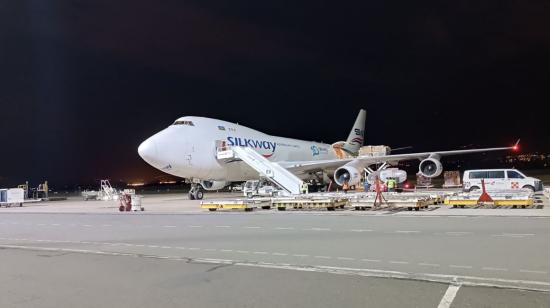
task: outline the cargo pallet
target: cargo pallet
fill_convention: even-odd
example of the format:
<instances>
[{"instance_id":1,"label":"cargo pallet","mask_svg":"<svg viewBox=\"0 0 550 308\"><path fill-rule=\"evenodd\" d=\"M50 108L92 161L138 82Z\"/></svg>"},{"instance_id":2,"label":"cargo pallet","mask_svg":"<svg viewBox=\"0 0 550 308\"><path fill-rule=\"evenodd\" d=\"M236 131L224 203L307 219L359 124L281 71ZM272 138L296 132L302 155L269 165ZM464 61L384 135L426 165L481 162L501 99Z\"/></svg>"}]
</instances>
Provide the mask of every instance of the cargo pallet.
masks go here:
<instances>
[{"instance_id":1,"label":"cargo pallet","mask_svg":"<svg viewBox=\"0 0 550 308\"><path fill-rule=\"evenodd\" d=\"M448 194L435 193L431 194L422 192L422 193L411 192L403 193L384 193L383 195L386 202L375 209L379 209L383 208L386 209L405 208L410 211L415 210L417 211L421 209L427 208L431 205L440 204ZM363 194L351 199L351 205L357 210L365 210L368 208L373 208L375 196L376 195L372 194Z\"/></svg>"},{"instance_id":2,"label":"cargo pallet","mask_svg":"<svg viewBox=\"0 0 550 308\"><path fill-rule=\"evenodd\" d=\"M453 208L476 207L486 205L491 205L496 207L501 206L509 206L513 208L519 207L524 208L534 205L534 201L533 194L529 192L515 191L506 192L502 191L500 192L488 192L494 202L486 203L479 203L479 193L473 194L465 193L450 197L445 200L445 205L453 206Z\"/></svg>"},{"instance_id":3,"label":"cargo pallet","mask_svg":"<svg viewBox=\"0 0 550 308\"><path fill-rule=\"evenodd\" d=\"M316 199L285 199L273 198L271 204L272 206L277 208L280 211L284 211L288 209L316 209L325 208L329 211L333 211L337 208L343 209L349 203L349 199L345 198L338 198Z\"/></svg>"},{"instance_id":4,"label":"cargo pallet","mask_svg":"<svg viewBox=\"0 0 550 308\"><path fill-rule=\"evenodd\" d=\"M261 199L256 199L234 200L221 200L201 201L201 208L206 209L210 211L215 211L219 209L243 209L248 212L253 210L258 207L260 207L263 209L270 209L271 207L270 202L269 204L269 199Z\"/></svg>"},{"instance_id":5,"label":"cargo pallet","mask_svg":"<svg viewBox=\"0 0 550 308\"><path fill-rule=\"evenodd\" d=\"M534 202L532 198L527 200L493 200L494 202L490 205L499 206L510 206L513 208L520 206L521 208L525 208L529 206L533 206ZM450 200L446 201L445 205L452 205L454 209L458 207L462 208L482 205L476 200L472 200L466 199L464 200Z\"/></svg>"},{"instance_id":6,"label":"cargo pallet","mask_svg":"<svg viewBox=\"0 0 550 308\"><path fill-rule=\"evenodd\" d=\"M367 209L388 209L405 208L409 211L415 210L416 211L427 208L434 203L432 200L387 200L387 203L384 203L380 206L375 208L373 207L374 199L372 200L367 200L359 202L352 202L352 206L358 211L363 211Z\"/></svg>"}]
</instances>

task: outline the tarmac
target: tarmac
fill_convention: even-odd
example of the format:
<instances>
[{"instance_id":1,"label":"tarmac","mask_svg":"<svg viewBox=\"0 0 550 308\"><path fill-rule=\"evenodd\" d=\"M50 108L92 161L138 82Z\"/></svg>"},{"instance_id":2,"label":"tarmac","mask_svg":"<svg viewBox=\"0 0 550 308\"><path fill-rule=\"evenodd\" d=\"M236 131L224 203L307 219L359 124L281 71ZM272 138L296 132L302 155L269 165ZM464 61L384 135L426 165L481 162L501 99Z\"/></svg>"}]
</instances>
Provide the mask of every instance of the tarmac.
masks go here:
<instances>
[{"instance_id":1,"label":"tarmac","mask_svg":"<svg viewBox=\"0 0 550 308\"><path fill-rule=\"evenodd\" d=\"M0 209L0 307L116 306L121 307L336 307L550 307L550 213L547 199L540 198L542 208L522 209L457 209L440 206L417 212L384 210L372 211L294 211L280 212L273 210L209 212L200 208L198 203L180 195L146 195L142 202L146 211L120 213L115 201L84 201L74 198L65 201L28 204L23 207ZM237 195L206 195L210 198L227 198Z\"/></svg>"}]
</instances>

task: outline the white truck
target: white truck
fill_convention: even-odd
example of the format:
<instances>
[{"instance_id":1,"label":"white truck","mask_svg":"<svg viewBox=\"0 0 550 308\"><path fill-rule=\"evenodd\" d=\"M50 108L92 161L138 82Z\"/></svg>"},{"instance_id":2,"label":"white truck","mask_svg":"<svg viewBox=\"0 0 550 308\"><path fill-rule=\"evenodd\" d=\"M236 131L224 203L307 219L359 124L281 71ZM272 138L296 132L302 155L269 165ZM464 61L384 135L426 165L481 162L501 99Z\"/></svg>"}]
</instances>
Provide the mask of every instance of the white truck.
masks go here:
<instances>
[{"instance_id":1,"label":"white truck","mask_svg":"<svg viewBox=\"0 0 550 308\"><path fill-rule=\"evenodd\" d=\"M514 169L480 169L478 170L468 170L464 172L463 179L463 191L472 191L481 189L482 186L481 181L483 178L487 190L503 190L526 189L530 190L534 192L543 190L543 183L538 179L527 176L518 170Z\"/></svg>"},{"instance_id":2,"label":"white truck","mask_svg":"<svg viewBox=\"0 0 550 308\"><path fill-rule=\"evenodd\" d=\"M20 188L13 188L11 189L0 189L0 207L3 206L9 207L10 206L18 206L22 207L24 202L24 189Z\"/></svg>"}]
</instances>

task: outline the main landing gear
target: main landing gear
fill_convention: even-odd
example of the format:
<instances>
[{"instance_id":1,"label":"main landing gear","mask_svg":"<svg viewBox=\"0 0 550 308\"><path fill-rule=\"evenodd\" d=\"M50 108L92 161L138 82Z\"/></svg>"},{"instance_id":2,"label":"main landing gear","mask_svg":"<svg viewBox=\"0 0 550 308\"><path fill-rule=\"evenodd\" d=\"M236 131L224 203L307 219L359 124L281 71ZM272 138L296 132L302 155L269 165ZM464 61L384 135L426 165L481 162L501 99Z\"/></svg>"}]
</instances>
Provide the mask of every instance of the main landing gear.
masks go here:
<instances>
[{"instance_id":1,"label":"main landing gear","mask_svg":"<svg viewBox=\"0 0 550 308\"><path fill-rule=\"evenodd\" d=\"M203 198L203 193L199 184L195 183L193 183L192 185L191 183L191 188L189 192L189 199L192 200L202 200Z\"/></svg>"}]
</instances>

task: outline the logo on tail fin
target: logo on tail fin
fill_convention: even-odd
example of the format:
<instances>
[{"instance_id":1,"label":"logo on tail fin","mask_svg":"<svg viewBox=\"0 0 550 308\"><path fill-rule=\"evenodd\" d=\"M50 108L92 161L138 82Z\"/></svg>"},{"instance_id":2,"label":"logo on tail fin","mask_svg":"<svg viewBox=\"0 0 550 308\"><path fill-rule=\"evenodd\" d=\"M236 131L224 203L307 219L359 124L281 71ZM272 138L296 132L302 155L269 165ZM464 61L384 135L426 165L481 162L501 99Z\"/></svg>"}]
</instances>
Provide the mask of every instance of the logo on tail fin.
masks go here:
<instances>
[{"instance_id":1,"label":"logo on tail fin","mask_svg":"<svg viewBox=\"0 0 550 308\"><path fill-rule=\"evenodd\" d=\"M346 141L342 146L342 150L352 155L357 155L360 148L364 143L364 131L366 116L366 112L363 108L359 113L356 119L352 129Z\"/></svg>"},{"instance_id":2,"label":"logo on tail fin","mask_svg":"<svg viewBox=\"0 0 550 308\"><path fill-rule=\"evenodd\" d=\"M360 128L356 128L354 129L355 135L358 137L354 137L350 142L351 144L355 144L362 145L364 140L363 134L363 130L359 129Z\"/></svg>"}]
</instances>

